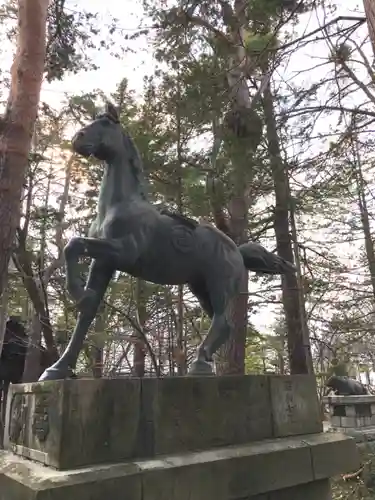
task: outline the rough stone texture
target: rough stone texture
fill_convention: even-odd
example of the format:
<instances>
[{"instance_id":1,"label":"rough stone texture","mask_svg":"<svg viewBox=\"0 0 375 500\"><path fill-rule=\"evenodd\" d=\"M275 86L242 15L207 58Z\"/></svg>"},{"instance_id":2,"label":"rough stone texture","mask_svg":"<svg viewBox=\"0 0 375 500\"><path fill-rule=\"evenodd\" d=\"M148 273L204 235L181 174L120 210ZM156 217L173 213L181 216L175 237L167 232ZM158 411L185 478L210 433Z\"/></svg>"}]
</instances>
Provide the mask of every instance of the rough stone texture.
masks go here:
<instances>
[{"instance_id":1,"label":"rough stone texture","mask_svg":"<svg viewBox=\"0 0 375 500\"><path fill-rule=\"evenodd\" d=\"M36 498L36 494L32 486L25 484L17 480L2 473L3 472L0 465L0 500L33 500Z\"/></svg>"},{"instance_id":2,"label":"rough stone texture","mask_svg":"<svg viewBox=\"0 0 375 500\"><path fill-rule=\"evenodd\" d=\"M238 499L272 490L278 489L313 480L309 447L301 446L300 441L294 442L280 443L271 441L267 443L254 443L246 447L240 446L236 448L226 449L220 451L202 452L195 456L175 457L171 456L165 461L165 465L157 469L153 469L146 464L144 471L143 488L144 496L143 500L163 500L168 499L188 500L192 499L197 500L213 499L217 500ZM285 445L290 446L287 450Z\"/></svg>"},{"instance_id":3,"label":"rough stone texture","mask_svg":"<svg viewBox=\"0 0 375 500\"><path fill-rule=\"evenodd\" d=\"M105 498L113 500L284 500L328 500L326 481L329 476L354 470L360 465L353 440L336 434L328 436L321 434L276 439L207 451L166 456L150 460L134 461L122 464L99 465L72 471L58 471L24 459L9 452L0 452L0 500L80 500L101 500ZM322 462L320 455L325 455Z\"/></svg>"},{"instance_id":4,"label":"rough stone texture","mask_svg":"<svg viewBox=\"0 0 375 500\"><path fill-rule=\"evenodd\" d=\"M330 410L330 423L333 428L345 433L353 436L358 442L365 440L367 435L373 436L375 423L375 395L360 395L356 396L329 396L324 398L324 403L328 405Z\"/></svg>"},{"instance_id":5,"label":"rough stone texture","mask_svg":"<svg viewBox=\"0 0 375 500\"><path fill-rule=\"evenodd\" d=\"M24 456L61 469L78 466L119 461L130 458L149 457L161 454L212 448L249 442L266 438L320 432L322 427L314 377L302 376L285 377L269 376L232 376L228 377L182 377L159 379L77 380L18 385L11 388L8 410L5 441L6 448Z\"/></svg>"},{"instance_id":6,"label":"rough stone texture","mask_svg":"<svg viewBox=\"0 0 375 500\"><path fill-rule=\"evenodd\" d=\"M306 376L281 377L271 376L195 377L139 380L135 379L62 381L12 386L7 412L6 443L10 451L0 452L0 500L100 500L104 498L118 500L330 500L328 478L334 475L355 470L360 466L354 440L338 433L323 433L314 378ZM25 457L56 466L57 470L23 458Z\"/></svg>"},{"instance_id":7,"label":"rough stone texture","mask_svg":"<svg viewBox=\"0 0 375 500\"><path fill-rule=\"evenodd\" d=\"M291 376L270 376L271 401L273 417L274 431L274 436L288 436L302 434L321 432L323 429L320 406L318 401L315 378L302 375L295 375Z\"/></svg>"},{"instance_id":8,"label":"rough stone texture","mask_svg":"<svg viewBox=\"0 0 375 500\"><path fill-rule=\"evenodd\" d=\"M182 377L158 379L127 379L75 380L16 385L11 387L4 445L15 453L61 469L187 451L191 451L244 443L274 437L320 432L322 427L314 377L304 376L283 377L271 376L242 376L210 377Z\"/></svg>"},{"instance_id":9,"label":"rough stone texture","mask_svg":"<svg viewBox=\"0 0 375 500\"><path fill-rule=\"evenodd\" d=\"M8 400L5 440L5 446L14 452L52 466L63 469L95 463L124 460L135 455L138 436L139 408L137 402L140 398L140 382L136 379L129 379L125 385L119 380L81 380L77 383L73 380L17 385L11 387Z\"/></svg>"},{"instance_id":10,"label":"rough stone texture","mask_svg":"<svg viewBox=\"0 0 375 500\"><path fill-rule=\"evenodd\" d=\"M353 438L356 443L364 443L371 442L375 441L375 426L370 426L372 427L367 427L362 429L352 428L343 428L331 427L326 430L329 432L336 433L338 432L343 433Z\"/></svg>"},{"instance_id":11,"label":"rough stone texture","mask_svg":"<svg viewBox=\"0 0 375 500\"><path fill-rule=\"evenodd\" d=\"M132 463L112 465L69 471L57 471L6 452L0 452L0 500L102 500L107 498L113 500L142 500L141 479L138 467Z\"/></svg>"},{"instance_id":12,"label":"rough stone texture","mask_svg":"<svg viewBox=\"0 0 375 500\"><path fill-rule=\"evenodd\" d=\"M144 456L148 456L244 443L271 437L272 433L271 411L269 397L268 378L261 376L232 376L225 377L146 379L142 381L142 407L143 429L142 436Z\"/></svg>"},{"instance_id":13,"label":"rough stone texture","mask_svg":"<svg viewBox=\"0 0 375 500\"><path fill-rule=\"evenodd\" d=\"M346 404L345 409L345 413L347 417L355 417L356 415L356 409L354 405L352 406L347 406ZM332 407L331 407L332 409L334 408Z\"/></svg>"},{"instance_id":14,"label":"rough stone texture","mask_svg":"<svg viewBox=\"0 0 375 500\"><path fill-rule=\"evenodd\" d=\"M351 471L355 470L355 464L358 463L359 457L358 452L352 439L346 439L342 434L324 433L320 435L319 446L312 446L315 442L312 435L311 437L307 436L305 440L306 443L311 445L311 452L312 464L315 479L322 479L335 476L339 470L343 473L348 471L348 460L351 460L350 455L353 454L351 466ZM334 453L331 452L334 448Z\"/></svg>"},{"instance_id":15,"label":"rough stone texture","mask_svg":"<svg viewBox=\"0 0 375 500\"><path fill-rule=\"evenodd\" d=\"M341 426L341 417L337 416L331 416L330 421L330 422L333 427L337 427Z\"/></svg>"},{"instance_id":16,"label":"rough stone texture","mask_svg":"<svg viewBox=\"0 0 375 500\"><path fill-rule=\"evenodd\" d=\"M357 422L355 417L339 417L339 423L340 427L356 427L356 424Z\"/></svg>"},{"instance_id":17,"label":"rough stone texture","mask_svg":"<svg viewBox=\"0 0 375 500\"><path fill-rule=\"evenodd\" d=\"M358 404L375 404L375 395L368 394L366 395L335 395L325 396L323 399L324 403L330 405L344 405L349 404L347 405Z\"/></svg>"},{"instance_id":18,"label":"rough stone texture","mask_svg":"<svg viewBox=\"0 0 375 500\"><path fill-rule=\"evenodd\" d=\"M239 499L242 500L269 500L269 495L267 494L266 494L259 495L248 497L245 499Z\"/></svg>"},{"instance_id":19,"label":"rough stone texture","mask_svg":"<svg viewBox=\"0 0 375 500\"><path fill-rule=\"evenodd\" d=\"M332 500L331 489L329 480L322 480L290 488L276 492L269 493L267 500Z\"/></svg>"}]
</instances>

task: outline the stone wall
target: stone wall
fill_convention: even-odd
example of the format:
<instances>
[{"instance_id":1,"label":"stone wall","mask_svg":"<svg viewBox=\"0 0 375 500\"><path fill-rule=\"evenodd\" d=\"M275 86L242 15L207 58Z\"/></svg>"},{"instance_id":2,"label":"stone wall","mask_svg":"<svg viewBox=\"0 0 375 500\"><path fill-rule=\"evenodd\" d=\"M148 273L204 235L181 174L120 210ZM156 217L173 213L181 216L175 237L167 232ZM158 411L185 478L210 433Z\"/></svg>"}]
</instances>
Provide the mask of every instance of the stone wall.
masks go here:
<instances>
[{"instance_id":1,"label":"stone wall","mask_svg":"<svg viewBox=\"0 0 375 500\"><path fill-rule=\"evenodd\" d=\"M325 397L323 401L329 408L331 429L346 433L354 437L357 442L375 440L375 395L361 395L347 396L335 395Z\"/></svg>"},{"instance_id":2,"label":"stone wall","mask_svg":"<svg viewBox=\"0 0 375 500\"><path fill-rule=\"evenodd\" d=\"M304 376L235 376L230 377L189 377L157 379L85 380L71 380L12 386L8 401L5 445L8 450L0 455L0 500L46 499L99 500L106 496L112 500L292 500L299 498L306 500L330 500L329 477L353 470L359 465L354 442L345 436L323 433L314 377Z\"/></svg>"}]
</instances>

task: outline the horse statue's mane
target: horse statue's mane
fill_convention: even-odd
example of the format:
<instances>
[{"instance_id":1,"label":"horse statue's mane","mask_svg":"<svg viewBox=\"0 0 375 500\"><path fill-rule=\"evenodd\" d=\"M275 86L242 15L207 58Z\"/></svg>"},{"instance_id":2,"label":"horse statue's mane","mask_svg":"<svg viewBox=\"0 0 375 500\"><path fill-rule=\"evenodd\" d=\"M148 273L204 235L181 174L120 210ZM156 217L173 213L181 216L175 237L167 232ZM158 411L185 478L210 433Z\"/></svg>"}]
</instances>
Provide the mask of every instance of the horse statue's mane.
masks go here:
<instances>
[{"instance_id":1,"label":"horse statue's mane","mask_svg":"<svg viewBox=\"0 0 375 500\"><path fill-rule=\"evenodd\" d=\"M144 199L148 199L143 164L138 150L133 140L121 124L119 114L117 108L112 103L107 101L105 110L95 117L98 119L105 117L112 121L114 123L119 125L121 129L124 147L128 154L128 158L133 174L141 188L140 193Z\"/></svg>"},{"instance_id":2,"label":"horse statue's mane","mask_svg":"<svg viewBox=\"0 0 375 500\"><path fill-rule=\"evenodd\" d=\"M131 137L121 125L120 118L117 109L111 102L106 102L106 110L96 115L96 119L106 118L119 125L121 128L123 144L128 156L129 163L136 180L141 187L140 192L141 196L146 200L148 200L147 189L146 190L147 185L144 173L143 163L135 143ZM186 216L174 210L164 207L158 207L159 212L164 215L174 218L178 222L194 230L199 224L195 219Z\"/></svg>"}]
</instances>

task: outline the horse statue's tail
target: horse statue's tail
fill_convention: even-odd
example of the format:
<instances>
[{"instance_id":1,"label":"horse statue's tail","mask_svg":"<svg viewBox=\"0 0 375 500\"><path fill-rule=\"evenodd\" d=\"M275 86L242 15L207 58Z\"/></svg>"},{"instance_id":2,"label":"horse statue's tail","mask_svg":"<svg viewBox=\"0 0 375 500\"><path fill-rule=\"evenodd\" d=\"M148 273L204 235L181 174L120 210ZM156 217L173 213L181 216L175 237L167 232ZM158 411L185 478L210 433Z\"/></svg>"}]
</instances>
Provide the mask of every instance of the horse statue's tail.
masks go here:
<instances>
[{"instance_id":1,"label":"horse statue's tail","mask_svg":"<svg viewBox=\"0 0 375 500\"><path fill-rule=\"evenodd\" d=\"M259 244L253 242L249 242L239 246L239 247L246 269L261 274L285 274L289 272L296 272L296 267L290 262L289 262L275 254L271 253Z\"/></svg>"}]
</instances>

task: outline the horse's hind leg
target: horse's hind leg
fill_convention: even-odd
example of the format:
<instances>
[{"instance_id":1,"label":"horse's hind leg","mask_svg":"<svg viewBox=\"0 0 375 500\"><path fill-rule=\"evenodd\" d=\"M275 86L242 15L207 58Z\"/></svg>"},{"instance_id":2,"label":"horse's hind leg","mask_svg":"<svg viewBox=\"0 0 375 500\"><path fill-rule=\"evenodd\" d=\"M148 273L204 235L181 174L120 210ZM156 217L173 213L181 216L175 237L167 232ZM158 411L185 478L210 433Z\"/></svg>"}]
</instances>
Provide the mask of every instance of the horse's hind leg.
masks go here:
<instances>
[{"instance_id":1,"label":"horse's hind leg","mask_svg":"<svg viewBox=\"0 0 375 500\"><path fill-rule=\"evenodd\" d=\"M231 332L231 326L224 311L224 313L214 313L213 319L210 328L206 337L199 347L198 349L197 356L190 368L189 373L193 375L201 375L214 373L211 366L213 354L228 340Z\"/></svg>"},{"instance_id":2,"label":"horse's hind leg","mask_svg":"<svg viewBox=\"0 0 375 500\"><path fill-rule=\"evenodd\" d=\"M213 362L213 356L222 345L229 339L232 329L230 321L225 312L220 314L214 314L213 320L208 333L206 337L202 343L199 349L199 356L203 358L203 355L208 362Z\"/></svg>"},{"instance_id":3,"label":"horse's hind leg","mask_svg":"<svg viewBox=\"0 0 375 500\"><path fill-rule=\"evenodd\" d=\"M202 279L201 281L197 281L189 284L189 289L195 296L198 300L202 308L207 315L212 319L214 314L214 312L211 301L210 295L207 288L206 284Z\"/></svg>"},{"instance_id":4,"label":"horse's hind leg","mask_svg":"<svg viewBox=\"0 0 375 500\"><path fill-rule=\"evenodd\" d=\"M212 319L214 315L214 311L211 303L211 299L205 282L201 280L189 284L190 291L193 293L198 300L204 312ZM212 374L213 372L211 365L206 359L205 353L201 351L203 345L203 342L198 349L197 355L195 359L190 367L189 372L190 375L197 375ZM199 353L201 352L201 356Z\"/></svg>"},{"instance_id":5,"label":"horse's hind leg","mask_svg":"<svg viewBox=\"0 0 375 500\"><path fill-rule=\"evenodd\" d=\"M190 369L189 373L193 375L200 375L212 373L212 369L210 364L213 360L213 355L229 338L231 331L231 324L228 318L228 307L231 299L234 294L232 290L234 283L230 283L233 285L228 287L222 286L212 286L210 294L207 287L200 286L200 295L192 286L191 289L198 299L205 310L209 310L212 321L210 328L206 337L198 349L197 356ZM207 306L209 303L209 308Z\"/></svg>"},{"instance_id":6,"label":"horse's hind leg","mask_svg":"<svg viewBox=\"0 0 375 500\"><path fill-rule=\"evenodd\" d=\"M113 275L113 269L99 261L94 260L91 264L86 289L90 290L90 294L86 296L81 308L73 334L67 347L61 358L54 364L50 367L46 369L39 379L39 381L63 379L69 376L76 365L76 363L88 330L95 317L108 285Z\"/></svg>"}]
</instances>

